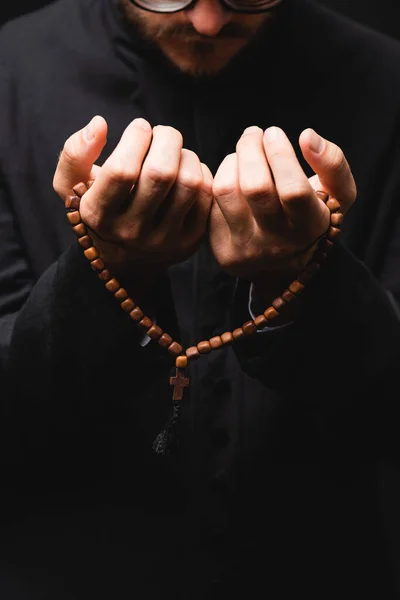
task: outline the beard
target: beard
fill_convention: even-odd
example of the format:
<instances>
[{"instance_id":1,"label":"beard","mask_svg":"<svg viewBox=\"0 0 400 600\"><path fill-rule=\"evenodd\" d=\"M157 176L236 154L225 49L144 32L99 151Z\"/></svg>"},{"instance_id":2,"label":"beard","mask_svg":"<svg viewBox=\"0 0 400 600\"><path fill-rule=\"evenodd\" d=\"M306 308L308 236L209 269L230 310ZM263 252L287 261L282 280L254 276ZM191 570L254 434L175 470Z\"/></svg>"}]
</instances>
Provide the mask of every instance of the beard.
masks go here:
<instances>
[{"instance_id":1,"label":"beard","mask_svg":"<svg viewBox=\"0 0 400 600\"><path fill-rule=\"evenodd\" d=\"M199 33L189 22L174 22L175 13L167 14L150 13L135 6L128 0L120 0L120 5L126 20L135 27L140 34L146 41L155 46L180 70L196 77L213 75L219 71L243 48L258 34L267 17L263 17L256 22L249 25L235 21L231 21L225 24L216 35L210 36Z\"/></svg>"}]
</instances>

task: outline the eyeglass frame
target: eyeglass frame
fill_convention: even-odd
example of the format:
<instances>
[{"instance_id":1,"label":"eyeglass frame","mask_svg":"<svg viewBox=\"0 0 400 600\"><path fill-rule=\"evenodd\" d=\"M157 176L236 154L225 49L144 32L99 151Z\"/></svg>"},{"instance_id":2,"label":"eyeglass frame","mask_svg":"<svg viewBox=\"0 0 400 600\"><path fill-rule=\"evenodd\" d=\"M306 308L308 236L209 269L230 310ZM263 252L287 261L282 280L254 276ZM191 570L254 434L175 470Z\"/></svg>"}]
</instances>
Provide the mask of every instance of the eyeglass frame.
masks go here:
<instances>
[{"instance_id":1,"label":"eyeglass frame","mask_svg":"<svg viewBox=\"0 0 400 600\"><path fill-rule=\"evenodd\" d=\"M218 0L224 7L230 11L237 13L248 14L256 14L265 13L270 11L280 4L283 0L271 0L269 6L261 9L251 10L242 9L234 8L229 4L228 0ZM181 8L169 11L156 10L151 8L145 7L138 3L137 0L129 0L132 4L139 8L148 12L159 14L173 14L191 8L195 5L198 0L189 0L187 4Z\"/></svg>"}]
</instances>

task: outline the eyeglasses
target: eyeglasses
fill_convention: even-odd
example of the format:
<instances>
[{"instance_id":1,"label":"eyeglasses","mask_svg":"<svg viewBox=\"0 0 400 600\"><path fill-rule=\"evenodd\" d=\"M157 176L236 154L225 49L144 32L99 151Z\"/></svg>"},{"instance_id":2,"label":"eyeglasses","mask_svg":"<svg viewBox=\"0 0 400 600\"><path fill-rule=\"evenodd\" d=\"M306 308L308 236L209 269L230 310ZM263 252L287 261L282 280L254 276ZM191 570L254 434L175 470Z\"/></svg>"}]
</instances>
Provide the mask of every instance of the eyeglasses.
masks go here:
<instances>
[{"instance_id":1,"label":"eyeglasses","mask_svg":"<svg viewBox=\"0 0 400 600\"><path fill-rule=\"evenodd\" d=\"M140 8L151 12L160 13L172 13L184 10L193 6L197 0L130 0L132 4L134 4ZM243 13L259 13L266 12L272 9L283 0L219 0L224 7L231 11Z\"/></svg>"}]
</instances>

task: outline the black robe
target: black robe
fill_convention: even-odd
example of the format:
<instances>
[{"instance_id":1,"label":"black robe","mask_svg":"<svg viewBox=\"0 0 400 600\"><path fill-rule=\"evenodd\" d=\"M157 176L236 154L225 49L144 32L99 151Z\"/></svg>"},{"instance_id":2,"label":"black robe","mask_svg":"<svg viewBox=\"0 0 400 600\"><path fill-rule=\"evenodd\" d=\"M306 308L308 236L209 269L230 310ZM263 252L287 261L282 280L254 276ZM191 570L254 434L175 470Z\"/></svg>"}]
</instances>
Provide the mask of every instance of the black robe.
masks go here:
<instances>
[{"instance_id":1,"label":"black robe","mask_svg":"<svg viewBox=\"0 0 400 600\"><path fill-rule=\"evenodd\" d=\"M3 515L0 542L0 597L80 600L94 598L186 599L261 597L285 600L301 593L312 599L397 598L400 549L396 496L399 492L398 387L400 264L399 194L400 190L400 46L307 0L287 0L278 11L276 22L215 78L196 80L180 73L124 23L114 2L106 0L64 0L6 25L0 35L1 82L0 89L0 336L2 391L2 449ZM248 125L282 126L295 146L302 130L310 126L344 150L357 181L358 199L344 220L340 242L306 293L300 317L288 327L261 333L225 349L204 356L190 368L191 388L181 408L179 447L166 457L153 452L152 442L168 418L172 400L168 380L174 360L153 342L142 348L137 330L89 267L67 221L64 207L51 185L62 143L96 114L104 116L109 126L108 142L98 164L113 150L127 124L137 116L180 129L185 142L214 172ZM236 280L219 270L206 241L190 260L171 267L157 289L157 322L186 346L241 325L248 317L248 282Z\"/></svg>"}]
</instances>

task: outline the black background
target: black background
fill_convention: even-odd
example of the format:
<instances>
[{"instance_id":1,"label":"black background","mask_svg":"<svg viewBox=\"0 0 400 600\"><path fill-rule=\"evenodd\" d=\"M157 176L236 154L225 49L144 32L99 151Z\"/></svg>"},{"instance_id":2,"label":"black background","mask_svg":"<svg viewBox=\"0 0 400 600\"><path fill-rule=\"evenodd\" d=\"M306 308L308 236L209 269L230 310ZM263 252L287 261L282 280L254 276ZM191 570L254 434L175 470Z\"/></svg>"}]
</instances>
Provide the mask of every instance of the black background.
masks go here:
<instances>
[{"instance_id":1,"label":"black background","mask_svg":"<svg viewBox=\"0 0 400 600\"><path fill-rule=\"evenodd\" d=\"M377 1L361 0L317 0L322 4L334 9L351 18L357 21L380 31L392 37L400 39L400 2L397 0L381 0ZM55 0L23 0L23 2L10 2L7 0L1 3L0 10L0 23L24 13L46 5Z\"/></svg>"}]
</instances>

